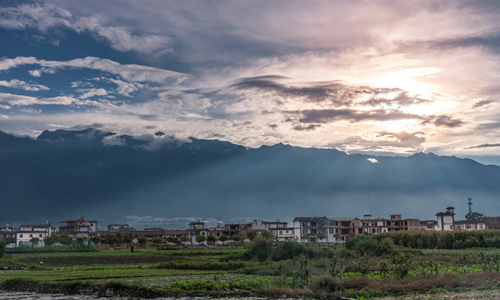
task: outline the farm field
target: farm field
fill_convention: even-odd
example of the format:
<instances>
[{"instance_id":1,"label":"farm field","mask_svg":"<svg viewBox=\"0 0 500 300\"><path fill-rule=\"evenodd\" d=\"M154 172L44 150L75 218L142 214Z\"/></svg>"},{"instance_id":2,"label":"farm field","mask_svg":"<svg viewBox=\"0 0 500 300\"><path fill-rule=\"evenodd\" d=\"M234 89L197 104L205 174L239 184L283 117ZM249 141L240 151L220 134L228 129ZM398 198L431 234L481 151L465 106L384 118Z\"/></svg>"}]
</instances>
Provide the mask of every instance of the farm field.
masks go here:
<instances>
[{"instance_id":1,"label":"farm field","mask_svg":"<svg viewBox=\"0 0 500 300\"><path fill-rule=\"evenodd\" d=\"M197 292L210 294L225 292L252 292L273 297L302 297L313 298L321 296L344 297L358 299L421 296L432 297L446 293L484 293L490 296L500 292L500 251L494 247L454 249L415 249L394 244L385 239L378 239L369 236L356 238L343 245L305 245L292 242L276 242L260 236L242 246L194 247L155 249L140 249L132 253L126 250L91 252L68 252L8 254L0 259L0 281L6 286L27 282L49 285L76 286L119 286L134 289L151 290L170 293ZM22 267L22 270L2 270L13 266Z\"/></svg>"}]
</instances>

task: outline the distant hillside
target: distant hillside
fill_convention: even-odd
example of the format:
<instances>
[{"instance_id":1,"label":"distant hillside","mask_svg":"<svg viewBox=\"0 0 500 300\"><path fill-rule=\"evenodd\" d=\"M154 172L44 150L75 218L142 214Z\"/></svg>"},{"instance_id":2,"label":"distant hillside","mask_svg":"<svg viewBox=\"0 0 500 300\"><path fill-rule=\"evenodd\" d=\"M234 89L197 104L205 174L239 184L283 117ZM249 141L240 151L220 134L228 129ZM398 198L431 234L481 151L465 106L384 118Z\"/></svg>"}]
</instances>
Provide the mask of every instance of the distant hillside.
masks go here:
<instances>
[{"instance_id":1,"label":"distant hillside","mask_svg":"<svg viewBox=\"0 0 500 300\"><path fill-rule=\"evenodd\" d=\"M83 215L106 222L121 220L130 215L205 217L214 217L226 220L238 217L249 217L290 219L297 215L360 216L364 213L385 217L392 213L404 213L403 217L432 218L436 212L450 205L456 205L458 214L465 214L467 197L474 197L477 210L489 215L500 215L498 200L500 189L500 167L483 165L471 160L420 153L409 157L381 157L361 155L350 155L334 150L294 147L280 144L252 149L222 141L193 139L181 141L160 132L153 136L117 136L112 133L89 129L81 131L45 131L36 139L16 137L0 131L0 222L41 222L47 220L55 222ZM367 158L375 158L378 162L370 162Z\"/></svg>"}]
</instances>

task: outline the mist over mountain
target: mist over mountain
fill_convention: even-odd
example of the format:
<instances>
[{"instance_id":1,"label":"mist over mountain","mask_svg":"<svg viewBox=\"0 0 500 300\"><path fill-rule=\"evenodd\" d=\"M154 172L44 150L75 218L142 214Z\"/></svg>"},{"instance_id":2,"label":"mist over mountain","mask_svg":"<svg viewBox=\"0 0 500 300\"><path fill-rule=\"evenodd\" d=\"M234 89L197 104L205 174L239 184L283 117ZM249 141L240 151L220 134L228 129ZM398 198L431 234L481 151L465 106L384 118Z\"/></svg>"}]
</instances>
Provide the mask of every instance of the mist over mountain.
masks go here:
<instances>
[{"instance_id":1,"label":"mist over mountain","mask_svg":"<svg viewBox=\"0 0 500 300\"><path fill-rule=\"evenodd\" d=\"M375 217L386 217L390 214L401 213L405 217L433 219L435 213L451 205L456 206L459 219L466 213L467 196L475 199L475 209L488 215L500 215L498 200L500 189L500 167L483 165L471 160L420 153L407 157L390 157L347 154L337 150L294 147L282 144L253 149L218 140L178 139L159 133L135 137L90 129L78 131L59 130L43 132L37 139L13 136L0 131L0 223L48 221L57 222L82 215L101 222L125 221L127 216L148 216L165 218L182 217L214 218L227 221L236 218L255 218L292 220L294 216L321 215L336 217L359 217L369 212Z\"/></svg>"}]
</instances>

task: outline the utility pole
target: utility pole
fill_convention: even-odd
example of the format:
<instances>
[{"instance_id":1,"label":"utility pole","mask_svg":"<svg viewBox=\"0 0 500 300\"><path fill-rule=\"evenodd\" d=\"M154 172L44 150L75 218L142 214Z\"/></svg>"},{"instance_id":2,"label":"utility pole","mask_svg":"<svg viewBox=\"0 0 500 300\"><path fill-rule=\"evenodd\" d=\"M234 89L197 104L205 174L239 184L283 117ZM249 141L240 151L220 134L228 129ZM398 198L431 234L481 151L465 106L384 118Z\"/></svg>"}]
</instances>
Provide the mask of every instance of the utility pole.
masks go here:
<instances>
[{"instance_id":1,"label":"utility pole","mask_svg":"<svg viewBox=\"0 0 500 300\"><path fill-rule=\"evenodd\" d=\"M473 202L472 204L472 199L470 196L468 199L469 213L472 213L472 206Z\"/></svg>"}]
</instances>

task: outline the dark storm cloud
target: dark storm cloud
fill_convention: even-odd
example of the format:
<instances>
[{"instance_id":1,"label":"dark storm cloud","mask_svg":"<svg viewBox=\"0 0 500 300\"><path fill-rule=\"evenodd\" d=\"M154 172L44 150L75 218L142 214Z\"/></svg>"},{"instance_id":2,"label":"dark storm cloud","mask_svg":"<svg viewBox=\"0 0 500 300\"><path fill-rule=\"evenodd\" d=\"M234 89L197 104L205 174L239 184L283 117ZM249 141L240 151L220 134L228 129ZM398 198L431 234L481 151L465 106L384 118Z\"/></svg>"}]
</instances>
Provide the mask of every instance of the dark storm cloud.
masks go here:
<instances>
[{"instance_id":1,"label":"dark storm cloud","mask_svg":"<svg viewBox=\"0 0 500 300\"><path fill-rule=\"evenodd\" d=\"M272 76L263 76L240 79L238 82L231 85L229 89L244 90L257 89L262 91L273 92L283 97L305 97L308 101L319 102L329 100L338 105L350 105L351 101L353 97L350 92L344 93L347 90L344 85L337 83L331 83L324 85L317 85L298 87L285 85L281 83L277 82L277 80L286 79L286 77L270 75Z\"/></svg>"},{"instance_id":2,"label":"dark storm cloud","mask_svg":"<svg viewBox=\"0 0 500 300\"><path fill-rule=\"evenodd\" d=\"M465 148L466 149L474 149L485 148L500 147L500 143L496 144L482 144L478 145Z\"/></svg>"},{"instance_id":3,"label":"dark storm cloud","mask_svg":"<svg viewBox=\"0 0 500 300\"><path fill-rule=\"evenodd\" d=\"M272 92L281 97L288 98L300 98L310 102L327 102L336 107L367 106L374 107L382 105L392 105L405 106L423 103L431 101L415 97L410 96L405 91L395 88L378 88L367 86L353 86L341 83L340 81L322 82L317 82L306 84L300 86L282 83L283 80L291 79L286 77L273 75L244 78L240 79L229 87L229 89L242 90L257 90L267 92ZM363 97L372 97L365 101L357 101ZM388 93L397 93L397 95L388 98Z\"/></svg>"},{"instance_id":4,"label":"dark storm cloud","mask_svg":"<svg viewBox=\"0 0 500 300\"><path fill-rule=\"evenodd\" d=\"M397 96L392 99L380 98L372 98L368 100L361 103L360 105L365 106L370 106L374 107L382 105L390 105L395 104L401 106L405 106L419 104L429 102L431 102L431 100L422 99L417 97L412 97L408 95L409 94L398 89L391 89L391 91L395 91L399 92ZM384 92L389 92L388 90Z\"/></svg>"},{"instance_id":5,"label":"dark storm cloud","mask_svg":"<svg viewBox=\"0 0 500 300\"><path fill-rule=\"evenodd\" d=\"M440 126L452 128L459 127L465 124L462 120L451 117L453 116L445 115L440 115L438 116L431 116L427 117L427 119L421 123L422 125L431 124L435 125L436 126Z\"/></svg>"},{"instance_id":6,"label":"dark storm cloud","mask_svg":"<svg viewBox=\"0 0 500 300\"><path fill-rule=\"evenodd\" d=\"M328 123L338 121L362 122L365 121L388 121L406 119L420 119L421 117L417 115L396 111L387 112L383 110L367 111L360 111L349 109L330 109L318 110L314 109L312 110L306 110L291 112L288 113L301 115L300 116L298 121L302 123Z\"/></svg>"},{"instance_id":7,"label":"dark storm cloud","mask_svg":"<svg viewBox=\"0 0 500 300\"><path fill-rule=\"evenodd\" d=\"M435 42L430 42L431 47L435 48L444 49L454 48L471 47L479 47L487 49L494 52L500 52L500 35L496 34L495 35L475 36L459 38L455 38L443 40Z\"/></svg>"},{"instance_id":8,"label":"dark storm cloud","mask_svg":"<svg viewBox=\"0 0 500 300\"><path fill-rule=\"evenodd\" d=\"M297 131L311 131L316 129L317 128L321 127L321 125L312 124L307 126L297 125L292 128Z\"/></svg>"},{"instance_id":9,"label":"dark storm cloud","mask_svg":"<svg viewBox=\"0 0 500 300\"><path fill-rule=\"evenodd\" d=\"M494 103L494 101L488 100L484 100L482 101L481 101L475 104L474 105L472 108L473 109L482 107L492 103Z\"/></svg>"}]
</instances>

